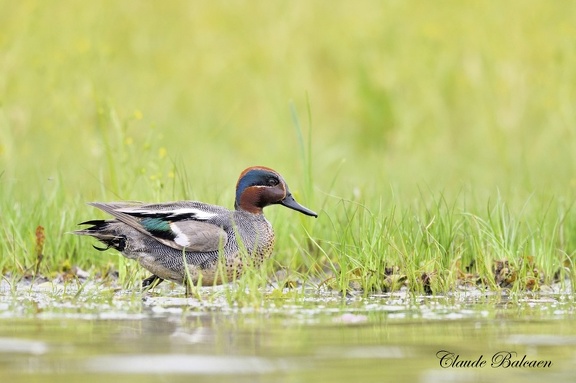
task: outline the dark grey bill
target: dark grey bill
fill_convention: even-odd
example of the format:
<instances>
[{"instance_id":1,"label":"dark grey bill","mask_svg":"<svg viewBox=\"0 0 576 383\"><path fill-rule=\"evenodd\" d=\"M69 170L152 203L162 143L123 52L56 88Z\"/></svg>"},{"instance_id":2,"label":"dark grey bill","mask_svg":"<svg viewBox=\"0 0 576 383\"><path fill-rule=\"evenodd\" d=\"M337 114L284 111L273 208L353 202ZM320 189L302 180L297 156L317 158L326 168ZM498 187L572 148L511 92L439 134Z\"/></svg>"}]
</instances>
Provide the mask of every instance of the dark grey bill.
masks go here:
<instances>
[{"instance_id":1,"label":"dark grey bill","mask_svg":"<svg viewBox=\"0 0 576 383\"><path fill-rule=\"evenodd\" d=\"M316 213L301 205L295 200L291 194L287 194L285 198L279 202L282 205L292 209L300 212L306 215L315 217L319 216Z\"/></svg>"}]
</instances>

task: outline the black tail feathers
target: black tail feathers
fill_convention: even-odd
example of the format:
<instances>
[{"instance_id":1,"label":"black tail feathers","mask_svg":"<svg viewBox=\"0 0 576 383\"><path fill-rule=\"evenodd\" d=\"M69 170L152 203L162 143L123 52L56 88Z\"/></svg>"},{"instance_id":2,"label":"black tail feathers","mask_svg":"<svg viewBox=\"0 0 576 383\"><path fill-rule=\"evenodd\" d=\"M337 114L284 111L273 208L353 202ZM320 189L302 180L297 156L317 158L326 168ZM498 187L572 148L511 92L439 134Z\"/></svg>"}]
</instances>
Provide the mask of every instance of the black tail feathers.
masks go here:
<instances>
[{"instance_id":1,"label":"black tail feathers","mask_svg":"<svg viewBox=\"0 0 576 383\"><path fill-rule=\"evenodd\" d=\"M88 235L97 239L107 246L105 247L98 247L94 245L93 246L96 250L103 251L113 248L121 252L126 248L127 239L125 235L117 234L110 224L111 221L99 220L91 220L80 223L79 225L92 225L91 227L81 230L74 231L73 233L79 235Z\"/></svg>"}]
</instances>

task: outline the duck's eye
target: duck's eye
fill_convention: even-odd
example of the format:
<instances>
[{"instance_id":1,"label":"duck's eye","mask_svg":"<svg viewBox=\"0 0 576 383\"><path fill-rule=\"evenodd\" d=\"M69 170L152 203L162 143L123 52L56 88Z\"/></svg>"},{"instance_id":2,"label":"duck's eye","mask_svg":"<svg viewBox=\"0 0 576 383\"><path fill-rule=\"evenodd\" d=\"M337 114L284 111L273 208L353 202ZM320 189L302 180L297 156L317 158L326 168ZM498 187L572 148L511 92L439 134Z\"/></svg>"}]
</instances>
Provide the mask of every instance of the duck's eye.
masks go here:
<instances>
[{"instance_id":1,"label":"duck's eye","mask_svg":"<svg viewBox=\"0 0 576 383\"><path fill-rule=\"evenodd\" d=\"M279 184L279 180L275 178L269 178L267 181L267 185L270 186L277 186Z\"/></svg>"}]
</instances>

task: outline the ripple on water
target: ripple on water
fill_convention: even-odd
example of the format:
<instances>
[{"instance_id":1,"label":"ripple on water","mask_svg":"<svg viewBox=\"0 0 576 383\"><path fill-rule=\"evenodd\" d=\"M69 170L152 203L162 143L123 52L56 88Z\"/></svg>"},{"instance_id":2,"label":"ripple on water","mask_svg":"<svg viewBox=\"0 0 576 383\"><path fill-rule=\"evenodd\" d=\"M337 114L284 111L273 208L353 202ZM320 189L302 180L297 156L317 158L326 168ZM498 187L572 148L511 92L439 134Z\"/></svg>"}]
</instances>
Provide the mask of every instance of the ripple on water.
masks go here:
<instances>
[{"instance_id":1,"label":"ripple on water","mask_svg":"<svg viewBox=\"0 0 576 383\"><path fill-rule=\"evenodd\" d=\"M156 355L102 356L91 358L84 363L85 370L95 372L101 372L120 374L200 374L221 375L244 374L261 374L274 372L283 368L282 364L260 357L224 356L188 355L171 354L169 355Z\"/></svg>"},{"instance_id":2,"label":"ripple on water","mask_svg":"<svg viewBox=\"0 0 576 383\"><path fill-rule=\"evenodd\" d=\"M22 339L12 338L0 338L0 353L6 353L13 354L11 353L26 354L39 355L44 354L48 352L49 348L47 344L43 342L26 340Z\"/></svg>"}]
</instances>

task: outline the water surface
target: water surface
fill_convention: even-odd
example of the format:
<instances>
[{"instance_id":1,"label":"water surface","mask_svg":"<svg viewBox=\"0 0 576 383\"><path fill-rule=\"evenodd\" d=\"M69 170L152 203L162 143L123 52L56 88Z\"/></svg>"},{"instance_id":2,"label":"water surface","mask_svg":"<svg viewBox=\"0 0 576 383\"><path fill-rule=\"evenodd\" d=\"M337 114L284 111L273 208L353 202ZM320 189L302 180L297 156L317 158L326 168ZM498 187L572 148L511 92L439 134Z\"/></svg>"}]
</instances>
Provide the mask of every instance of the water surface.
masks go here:
<instances>
[{"instance_id":1,"label":"water surface","mask_svg":"<svg viewBox=\"0 0 576 383\"><path fill-rule=\"evenodd\" d=\"M96 382L109 381L136 382L300 382L311 381L334 382L384 382L392 379L419 382L491 382L502 379L507 382L576 381L576 336L574 296L570 293L557 291L546 294L533 294L519 297L470 291L435 297L418 297L403 293L344 298L332 292L276 295L257 304L242 306L227 303L225 295L206 290L207 299L184 298L181 290L142 294L97 287L80 289L44 286L0 289L0 382Z\"/></svg>"}]
</instances>

